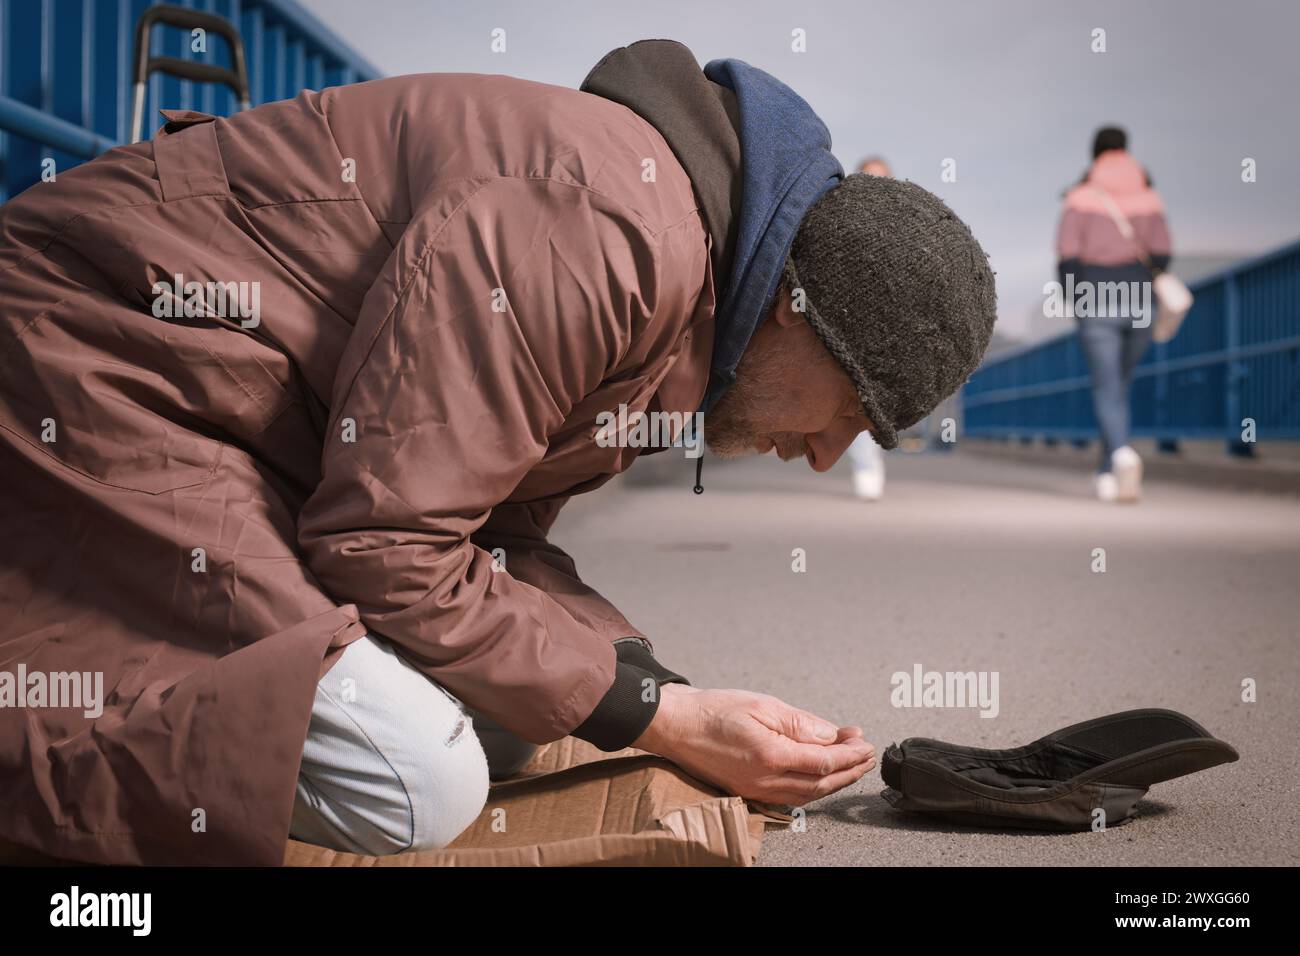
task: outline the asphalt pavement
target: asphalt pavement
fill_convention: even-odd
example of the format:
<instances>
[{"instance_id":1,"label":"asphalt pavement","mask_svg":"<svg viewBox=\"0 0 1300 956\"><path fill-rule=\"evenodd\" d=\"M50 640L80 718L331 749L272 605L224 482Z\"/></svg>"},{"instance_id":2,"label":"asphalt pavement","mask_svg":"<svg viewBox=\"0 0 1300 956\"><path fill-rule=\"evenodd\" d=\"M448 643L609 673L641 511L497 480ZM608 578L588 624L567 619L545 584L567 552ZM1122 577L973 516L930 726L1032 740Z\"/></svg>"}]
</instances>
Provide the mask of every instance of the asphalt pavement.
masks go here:
<instances>
[{"instance_id":1,"label":"asphalt pavement","mask_svg":"<svg viewBox=\"0 0 1300 956\"><path fill-rule=\"evenodd\" d=\"M844 462L825 475L770 457L725 463L706 457L703 495L691 493L695 465L669 450L567 506L552 535L574 557L582 575L654 641L658 658L700 686L745 688L769 693L842 724L858 724L878 749L912 735L977 746L1014 747L1083 719L1144 706L1181 710L1238 749L1240 761L1154 786L1131 822L1098 833L1056 834L970 828L899 813L883 802L878 768L852 787L807 807L806 830L769 829L759 863L773 865L1197 865L1294 865L1300 861L1300 500L1290 497L1150 481L1140 505L1106 505L1092 499L1086 476L1068 469L1006 461L967 453L889 454L885 498L872 504L853 499ZM982 717L978 707L896 707L891 702L891 674L922 670L998 673L997 716ZM1256 702L1243 702L1243 681L1255 683ZM634 480L642 466L666 484ZM800 548L807 570L796 571Z\"/></svg>"}]
</instances>

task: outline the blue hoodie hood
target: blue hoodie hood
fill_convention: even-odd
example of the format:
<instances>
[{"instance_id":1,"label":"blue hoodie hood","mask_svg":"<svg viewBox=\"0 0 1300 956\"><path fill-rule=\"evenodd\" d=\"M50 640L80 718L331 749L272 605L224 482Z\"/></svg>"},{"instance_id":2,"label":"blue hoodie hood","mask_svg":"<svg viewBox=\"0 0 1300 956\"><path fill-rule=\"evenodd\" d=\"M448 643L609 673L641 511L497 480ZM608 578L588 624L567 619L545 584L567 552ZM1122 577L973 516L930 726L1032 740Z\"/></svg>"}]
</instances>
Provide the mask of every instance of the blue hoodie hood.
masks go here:
<instances>
[{"instance_id":1,"label":"blue hoodie hood","mask_svg":"<svg viewBox=\"0 0 1300 956\"><path fill-rule=\"evenodd\" d=\"M742 153L742 188L734 254L728 286L715 316L715 337L710 379L700 411L709 411L735 379L735 370L746 347L766 315L801 221L813 204L844 177L842 168L831 152L831 137L825 124L799 95L771 75L736 58L709 61L703 72L708 79L732 90L736 96L740 120L739 134Z\"/></svg>"}]
</instances>

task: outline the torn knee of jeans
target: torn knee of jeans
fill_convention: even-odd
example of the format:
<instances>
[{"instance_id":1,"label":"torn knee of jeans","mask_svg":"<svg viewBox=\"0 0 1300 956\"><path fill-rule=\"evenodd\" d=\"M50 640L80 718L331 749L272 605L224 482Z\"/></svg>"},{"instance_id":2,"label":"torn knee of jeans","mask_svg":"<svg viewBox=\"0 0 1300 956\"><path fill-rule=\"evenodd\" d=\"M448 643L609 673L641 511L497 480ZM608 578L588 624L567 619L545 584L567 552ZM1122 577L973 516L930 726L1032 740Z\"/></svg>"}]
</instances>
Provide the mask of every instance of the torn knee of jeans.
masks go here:
<instances>
[{"instance_id":1,"label":"torn knee of jeans","mask_svg":"<svg viewBox=\"0 0 1300 956\"><path fill-rule=\"evenodd\" d=\"M472 725L470 719L463 713L459 715L457 720L451 731L445 740L444 745L448 747L453 746L465 738Z\"/></svg>"}]
</instances>

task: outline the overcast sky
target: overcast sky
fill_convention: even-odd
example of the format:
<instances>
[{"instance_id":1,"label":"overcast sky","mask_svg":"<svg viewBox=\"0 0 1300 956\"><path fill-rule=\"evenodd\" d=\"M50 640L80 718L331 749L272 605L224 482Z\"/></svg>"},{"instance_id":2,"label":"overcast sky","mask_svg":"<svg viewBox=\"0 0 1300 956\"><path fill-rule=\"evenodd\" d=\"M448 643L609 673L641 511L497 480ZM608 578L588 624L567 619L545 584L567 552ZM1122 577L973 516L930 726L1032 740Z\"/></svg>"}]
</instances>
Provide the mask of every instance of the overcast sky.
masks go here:
<instances>
[{"instance_id":1,"label":"overcast sky","mask_svg":"<svg viewBox=\"0 0 1300 956\"><path fill-rule=\"evenodd\" d=\"M941 195L972 227L998 272L1002 334L1034 338L1060 328L1034 312L1055 265L1052 244L1062 190L1085 170L1095 127L1113 122L1128 127L1132 152L1147 166L1166 202L1176 255L1213 256L1261 252L1300 236L1300 56L1300 4L1286 0L1165 0L1063 3L1046 0L915 0L911 2L655 0L643 2L376 0L301 0L323 21L384 72L497 72L574 88L607 51L641 38L666 37L688 44L702 65L712 58L737 57L766 70L797 90L829 125L838 159L848 169L870 152L886 155L896 173ZM1257 161L1257 182L1243 184L1240 165L1247 156ZM506 30L506 52L491 51L492 29ZM792 30L805 30L807 52L791 51ZM1091 52L1095 28L1106 30L1106 53ZM957 182L941 181L942 163L955 159Z\"/></svg>"}]
</instances>

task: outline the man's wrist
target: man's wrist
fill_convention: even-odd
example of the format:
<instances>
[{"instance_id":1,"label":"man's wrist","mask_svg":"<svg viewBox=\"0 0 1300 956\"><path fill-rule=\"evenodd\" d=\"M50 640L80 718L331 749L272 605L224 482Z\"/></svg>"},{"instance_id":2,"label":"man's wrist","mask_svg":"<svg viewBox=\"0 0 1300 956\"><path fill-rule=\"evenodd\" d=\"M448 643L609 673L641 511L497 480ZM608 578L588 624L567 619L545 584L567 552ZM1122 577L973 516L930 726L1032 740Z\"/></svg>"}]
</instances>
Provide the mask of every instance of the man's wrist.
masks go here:
<instances>
[{"instance_id":1,"label":"man's wrist","mask_svg":"<svg viewBox=\"0 0 1300 956\"><path fill-rule=\"evenodd\" d=\"M588 717L571 732L573 736L586 741L607 752L614 752L637 744L657 717L664 685L682 686L688 683L685 678L665 667L654 658L648 641L639 637L621 638L613 642L617 658L614 679L610 687Z\"/></svg>"},{"instance_id":2,"label":"man's wrist","mask_svg":"<svg viewBox=\"0 0 1300 956\"><path fill-rule=\"evenodd\" d=\"M681 697L696 691L688 685L674 683L661 685L659 689L659 702L654 716L645 730L631 745L637 749L665 756L677 736L679 722Z\"/></svg>"}]
</instances>

